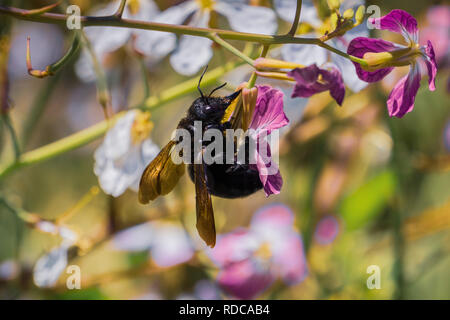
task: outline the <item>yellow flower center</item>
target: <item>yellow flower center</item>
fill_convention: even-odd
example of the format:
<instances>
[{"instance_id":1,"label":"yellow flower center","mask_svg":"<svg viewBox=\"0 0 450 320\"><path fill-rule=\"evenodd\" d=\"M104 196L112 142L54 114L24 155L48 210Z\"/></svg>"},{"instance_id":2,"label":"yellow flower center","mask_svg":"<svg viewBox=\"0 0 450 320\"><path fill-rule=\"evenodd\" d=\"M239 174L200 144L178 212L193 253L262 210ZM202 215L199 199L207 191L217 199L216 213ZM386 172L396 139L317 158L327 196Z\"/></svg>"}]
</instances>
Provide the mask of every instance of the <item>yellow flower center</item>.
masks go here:
<instances>
[{"instance_id":1,"label":"yellow flower center","mask_svg":"<svg viewBox=\"0 0 450 320\"><path fill-rule=\"evenodd\" d=\"M204 10L212 10L214 6L216 1L214 0L196 0L196 1L201 9Z\"/></svg>"},{"instance_id":2,"label":"yellow flower center","mask_svg":"<svg viewBox=\"0 0 450 320\"><path fill-rule=\"evenodd\" d=\"M268 242L264 242L258 249L254 254L255 256L260 258L263 260L268 260L272 257L272 253L270 244Z\"/></svg>"},{"instance_id":3,"label":"yellow flower center","mask_svg":"<svg viewBox=\"0 0 450 320\"><path fill-rule=\"evenodd\" d=\"M139 0L129 0L128 3L128 7L130 11L131 14L133 15L137 14L140 8L140 5Z\"/></svg>"},{"instance_id":4,"label":"yellow flower center","mask_svg":"<svg viewBox=\"0 0 450 320\"><path fill-rule=\"evenodd\" d=\"M153 122L149 121L151 116L149 112L135 111L138 113L137 114L134 120L131 130L131 138L133 143L136 144L142 143L143 141L149 137L151 132L153 128Z\"/></svg>"}]
</instances>

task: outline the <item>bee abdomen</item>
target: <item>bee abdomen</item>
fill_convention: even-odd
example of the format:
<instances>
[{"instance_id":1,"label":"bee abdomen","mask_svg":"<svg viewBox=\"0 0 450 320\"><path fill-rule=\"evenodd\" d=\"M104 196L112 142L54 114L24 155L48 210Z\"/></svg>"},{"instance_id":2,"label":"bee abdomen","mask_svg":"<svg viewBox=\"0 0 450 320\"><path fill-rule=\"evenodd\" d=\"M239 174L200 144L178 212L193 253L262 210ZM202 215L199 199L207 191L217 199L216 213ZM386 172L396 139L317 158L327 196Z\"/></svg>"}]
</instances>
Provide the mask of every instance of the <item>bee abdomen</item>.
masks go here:
<instances>
[{"instance_id":1,"label":"bee abdomen","mask_svg":"<svg viewBox=\"0 0 450 320\"><path fill-rule=\"evenodd\" d=\"M238 164L229 165L223 164L213 164L211 165L206 165L207 186L210 193L212 195L223 198L238 198L248 196L263 188L257 169L247 164L242 165ZM192 181L194 181L193 176L193 166L189 165L188 171Z\"/></svg>"}]
</instances>

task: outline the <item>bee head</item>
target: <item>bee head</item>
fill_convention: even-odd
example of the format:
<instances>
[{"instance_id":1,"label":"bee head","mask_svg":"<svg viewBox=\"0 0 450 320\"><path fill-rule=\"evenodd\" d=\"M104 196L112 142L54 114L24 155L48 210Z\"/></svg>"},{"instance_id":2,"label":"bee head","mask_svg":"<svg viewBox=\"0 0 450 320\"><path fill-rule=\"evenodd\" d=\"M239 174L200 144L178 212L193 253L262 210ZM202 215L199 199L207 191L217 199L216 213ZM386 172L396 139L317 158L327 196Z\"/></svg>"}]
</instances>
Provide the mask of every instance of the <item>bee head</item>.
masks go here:
<instances>
[{"instance_id":1,"label":"bee head","mask_svg":"<svg viewBox=\"0 0 450 320\"><path fill-rule=\"evenodd\" d=\"M203 96L196 99L192 105L191 110L196 118L199 120L216 121L220 121L223 117L226 110L229 106L239 95L241 91L237 91L232 94L228 96L224 97L207 97Z\"/></svg>"},{"instance_id":2,"label":"bee head","mask_svg":"<svg viewBox=\"0 0 450 320\"><path fill-rule=\"evenodd\" d=\"M196 119L200 120L215 121L220 121L223 117L227 108L239 95L241 91L237 91L230 95L225 97L210 97L214 92L224 87L226 83L212 90L208 96L204 95L200 87L201 81L207 69L207 66L201 76L197 88L200 93L201 97L197 98L193 103L190 112L194 115Z\"/></svg>"}]
</instances>

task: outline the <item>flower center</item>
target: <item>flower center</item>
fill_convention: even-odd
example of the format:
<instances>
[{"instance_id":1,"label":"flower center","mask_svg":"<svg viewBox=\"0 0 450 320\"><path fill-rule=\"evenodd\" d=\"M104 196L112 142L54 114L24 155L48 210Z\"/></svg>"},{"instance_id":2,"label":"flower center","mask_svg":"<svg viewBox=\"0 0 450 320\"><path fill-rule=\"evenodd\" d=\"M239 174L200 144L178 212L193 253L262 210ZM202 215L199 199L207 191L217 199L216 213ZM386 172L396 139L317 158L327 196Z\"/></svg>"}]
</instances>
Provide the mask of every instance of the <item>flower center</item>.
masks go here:
<instances>
[{"instance_id":1,"label":"flower center","mask_svg":"<svg viewBox=\"0 0 450 320\"><path fill-rule=\"evenodd\" d=\"M269 260L272 256L271 245L267 242L265 242L261 244L261 245L256 251L254 254L255 256L260 258L264 261L265 261Z\"/></svg>"},{"instance_id":2,"label":"flower center","mask_svg":"<svg viewBox=\"0 0 450 320\"><path fill-rule=\"evenodd\" d=\"M414 45L414 46L402 49L400 49L388 52L380 52L376 53L370 52L364 54L363 59L367 61L368 65L365 69L369 71L373 71L384 68L404 66L414 64L418 57L422 55L419 45Z\"/></svg>"},{"instance_id":3,"label":"flower center","mask_svg":"<svg viewBox=\"0 0 450 320\"><path fill-rule=\"evenodd\" d=\"M140 5L139 0L129 0L128 3L128 7L130 11L131 14L133 15L137 14L140 8Z\"/></svg>"},{"instance_id":4,"label":"flower center","mask_svg":"<svg viewBox=\"0 0 450 320\"><path fill-rule=\"evenodd\" d=\"M206 10L212 10L215 4L215 0L196 0L196 1L201 9Z\"/></svg>"},{"instance_id":5,"label":"flower center","mask_svg":"<svg viewBox=\"0 0 450 320\"><path fill-rule=\"evenodd\" d=\"M133 144L137 144L141 143L146 139L148 138L153 128L153 124L150 120L151 116L149 112L136 111L137 113L132 126L131 129L131 137Z\"/></svg>"}]
</instances>

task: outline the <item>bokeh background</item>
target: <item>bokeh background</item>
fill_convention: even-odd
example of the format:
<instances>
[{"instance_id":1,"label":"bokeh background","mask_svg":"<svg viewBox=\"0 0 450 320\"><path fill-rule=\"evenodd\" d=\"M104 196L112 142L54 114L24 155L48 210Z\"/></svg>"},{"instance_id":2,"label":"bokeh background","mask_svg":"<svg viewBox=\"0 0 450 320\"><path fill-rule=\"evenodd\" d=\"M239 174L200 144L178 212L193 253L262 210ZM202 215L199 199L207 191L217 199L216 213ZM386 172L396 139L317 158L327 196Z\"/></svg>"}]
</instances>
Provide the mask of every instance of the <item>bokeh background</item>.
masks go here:
<instances>
[{"instance_id":1,"label":"bokeh background","mask_svg":"<svg viewBox=\"0 0 450 320\"><path fill-rule=\"evenodd\" d=\"M238 201L213 198L218 234L224 234L240 227L248 227L254 213L259 209L273 203L281 203L289 207L295 215L295 227L302 236L308 274L301 283L290 286L278 281L255 297L270 299L450 299L450 111L449 96L449 24L444 33L437 31L428 12L435 5L449 6L447 1L368 1L380 5L384 14L397 7L408 11L418 19L423 38L447 44L440 59L436 92L431 92L423 84L418 93L414 110L402 119L388 118L385 102L395 80L408 71L400 69L390 77L355 94L348 93L341 109L325 92L298 104L304 115L283 134L280 145L280 165L284 183L281 194L267 198L262 191ZM0 266L0 299L122 299L231 298L215 282L219 270L210 260L196 233L194 187L186 175L172 193L147 206L138 204L136 192L128 191L116 199L96 190L98 182L93 170L93 154L102 138L93 143L38 164L15 171L0 181ZM31 35L33 66L41 69L60 57L69 45L69 32L57 26L12 20L11 49L8 65L10 81L11 119L24 151L32 150L104 120L104 114L96 98L95 85L82 83L74 73L74 59L53 77L38 79L27 76L25 64L26 37ZM33 269L37 260L62 242L59 236L41 232L22 218L36 215L42 219L55 219L68 212L64 225L80 234L79 246L69 249L69 265L79 265L82 273L82 290L69 290L64 286L68 274L63 273L55 285L49 288L38 287L33 280ZM148 221L171 224L187 235L188 249L183 246L173 251L182 254L194 249L191 259L173 266L163 267L152 259L152 249L130 252L118 249L113 240L117 232ZM128 45L109 55L106 68L115 112L137 104L143 95L141 64ZM152 110L153 129L152 140L161 146L167 142L173 129L197 94L193 93ZM153 95L188 79L174 72L167 58L158 63L147 63L150 90ZM338 223L331 241L319 241L316 229L320 220L331 215ZM10 161L15 155L8 131L2 126L0 143L1 163ZM370 264L381 268L381 290L369 290L366 284ZM218 52L210 63L210 69L219 66L226 60L235 58ZM50 1L16 1L21 8L39 8ZM71 1L88 13L94 1ZM249 69L241 69L219 81L246 75ZM180 235L172 232L163 237L165 245ZM175 1L156 1L161 9L171 6ZM289 25L280 21L280 29L288 29ZM134 237L144 237L140 231Z\"/></svg>"}]
</instances>

